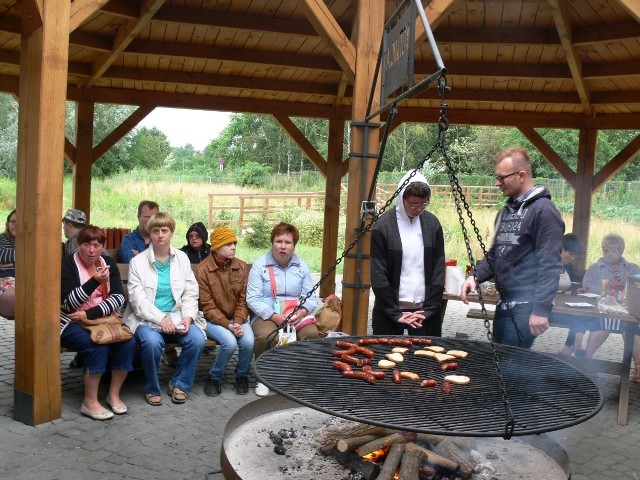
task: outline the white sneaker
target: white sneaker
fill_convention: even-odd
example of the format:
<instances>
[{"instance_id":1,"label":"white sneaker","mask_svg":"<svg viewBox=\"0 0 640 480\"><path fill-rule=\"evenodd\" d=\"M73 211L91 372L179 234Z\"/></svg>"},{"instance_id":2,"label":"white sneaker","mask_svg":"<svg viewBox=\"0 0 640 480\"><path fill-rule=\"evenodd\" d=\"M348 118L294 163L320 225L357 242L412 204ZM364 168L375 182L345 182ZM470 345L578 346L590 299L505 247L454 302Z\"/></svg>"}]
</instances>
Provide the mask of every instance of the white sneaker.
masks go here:
<instances>
[{"instance_id":1,"label":"white sneaker","mask_svg":"<svg viewBox=\"0 0 640 480\"><path fill-rule=\"evenodd\" d=\"M268 387L265 385L261 383L257 383L256 387L255 388L255 393L256 395L261 397L268 396L270 392Z\"/></svg>"}]
</instances>

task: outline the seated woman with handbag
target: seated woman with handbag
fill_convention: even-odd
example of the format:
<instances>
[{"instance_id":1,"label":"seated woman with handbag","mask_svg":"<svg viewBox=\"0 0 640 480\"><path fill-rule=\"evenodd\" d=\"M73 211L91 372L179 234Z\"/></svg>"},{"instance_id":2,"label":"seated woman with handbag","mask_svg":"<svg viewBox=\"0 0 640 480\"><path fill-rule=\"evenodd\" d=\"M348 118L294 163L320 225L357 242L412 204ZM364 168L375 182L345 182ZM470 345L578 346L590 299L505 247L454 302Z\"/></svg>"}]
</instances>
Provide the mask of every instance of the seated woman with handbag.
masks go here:
<instances>
[{"instance_id":1,"label":"seated woman with handbag","mask_svg":"<svg viewBox=\"0 0 640 480\"><path fill-rule=\"evenodd\" d=\"M16 254L15 249L15 244L17 225L16 210L14 209L8 214L5 226L5 231L0 234L0 315L11 320L15 318L15 258Z\"/></svg>"},{"instance_id":2,"label":"seated woman with handbag","mask_svg":"<svg viewBox=\"0 0 640 480\"><path fill-rule=\"evenodd\" d=\"M157 212L148 220L147 227L151 241L149 248L135 256L130 262L128 282L129 304L124 314L125 322L132 330L140 350L141 361L145 377L145 400L149 405L158 406L162 404L161 391L158 376L158 370L165 342L177 343L181 350L172 379L169 383L168 390L173 403L180 404L187 402L187 392L192 390L198 361L205 344L204 322L196 325L198 310L198 285L187 255L170 244L175 228L175 219L167 212Z\"/></svg>"},{"instance_id":3,"label":"seated woman with handbag","mask_svg":"<svg viewBox=\"0 0 640 480\"><path fill-rule=\"evenodd\" d=\"M113 318L119 311L124 302L124 294L118 267L110 257L101 255L107 238L102 229L88 224L78 234L79 251L64 258L62 264L61 301L61 345L73 351L78 351L83 359L84 373L84 397L80 412L84 415L96 420L106 420L112 418L114 414L127 414L127 408L120 397L120 390L129 372L133 370L133 364L136 348L131 332L125 327L120 325L120 319ZM83 327L83 321L103 319L114 321L113 325L124 334L125 340L118 343L100 344L92 340L90 332ZM98 390L101 377L110 364L111 370L111 381L106 401L111 411L104 408L98 400Z\"/></svg>"},{"instance_id":4,"label":"seated woman with handbag","mask_svg":"<svg viewBox=\"0 0 640 480\"><path fill-rule=\"evenodd\" d=\"M288 315L311 290L313 285L309 266L294 253L299 237L299 232L295 226L282 222L273 228L271 235L272 249L252 263L247 286L247 305L251 311L252 325L255 338L254 352L256 359L265 351L275 345L278 339L276 331L286 320ZM316 296L310 296L287 322L295 327L297 340L306 340L320 337L318 329L312 314L316 306ZM269 395L269 388L258 382L255 392L259 397Z\"/></svg>"}]
</instances>

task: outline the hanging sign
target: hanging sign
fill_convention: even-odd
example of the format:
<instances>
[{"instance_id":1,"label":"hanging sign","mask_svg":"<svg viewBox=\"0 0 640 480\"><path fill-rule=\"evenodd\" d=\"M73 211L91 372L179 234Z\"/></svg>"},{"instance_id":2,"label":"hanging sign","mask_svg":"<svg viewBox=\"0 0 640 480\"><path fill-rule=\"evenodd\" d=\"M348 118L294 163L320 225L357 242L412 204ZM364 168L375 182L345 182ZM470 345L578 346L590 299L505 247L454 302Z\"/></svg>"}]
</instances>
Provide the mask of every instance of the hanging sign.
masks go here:
<instances>
[{"instance_id":1,"label":"hanging sign","mask_svg":"<svg viewBox=\"0 0 640 480\"><path fill-rule=\"evenodd\" d=\"M383 34L382 55L382 87L381 92L383 105L385 99L389 97L400 88L404 86L410 89L414 84L413 77L414 65L415 29L416 9L413 1L409 1L407 7L402 14L398 16L397 21L393 26L386 26Z\"/></svg>"}]
</instances>

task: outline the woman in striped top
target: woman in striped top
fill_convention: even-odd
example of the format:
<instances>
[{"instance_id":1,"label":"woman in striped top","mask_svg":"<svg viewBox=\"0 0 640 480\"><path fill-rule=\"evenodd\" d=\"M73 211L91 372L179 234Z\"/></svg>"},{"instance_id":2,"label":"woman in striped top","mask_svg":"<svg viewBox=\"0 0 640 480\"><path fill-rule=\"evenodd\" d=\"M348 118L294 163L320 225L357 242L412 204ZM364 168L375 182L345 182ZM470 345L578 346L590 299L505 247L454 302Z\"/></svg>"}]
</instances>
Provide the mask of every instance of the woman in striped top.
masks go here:
<instances>
[{"instance_id":1,"label":"woman in striped top","mask_svg":"<svg viewBox=\"0 0 640 480\"><path fill-rule=\"evenodd\" d=\"M95 344L90 338L89 332L82 328L79 322L83 319L95 319L117 314L124 302L124 294L118 267L111 257L101 255L106 239L103 229L88 224L78 234L79 251L64 258L62 263L61 308L61 346L80 353L84 369L84 398L80 413L96 420L107 420L115 414L127 414L127 408L120 398L120 391L128 372L132 371L136 348L134 338L125 342L106 345ZM98 389L101 377L108 367L109 361L112 374L106 402L111 411L103 407L98 400Z\"/></svg>"},{"instance_id":2,"label":"woman in striped top","mask_svg":"<svg viewBox=\"0 0 640 480\"><path fill-rule=\"evenodd\" d=\"M7 218L4 232L0 234L0 316L10 319L14 319L15 313L15 245L17 226L16 210L14 209L9 214Z\"/></svg>"}]
</instances>

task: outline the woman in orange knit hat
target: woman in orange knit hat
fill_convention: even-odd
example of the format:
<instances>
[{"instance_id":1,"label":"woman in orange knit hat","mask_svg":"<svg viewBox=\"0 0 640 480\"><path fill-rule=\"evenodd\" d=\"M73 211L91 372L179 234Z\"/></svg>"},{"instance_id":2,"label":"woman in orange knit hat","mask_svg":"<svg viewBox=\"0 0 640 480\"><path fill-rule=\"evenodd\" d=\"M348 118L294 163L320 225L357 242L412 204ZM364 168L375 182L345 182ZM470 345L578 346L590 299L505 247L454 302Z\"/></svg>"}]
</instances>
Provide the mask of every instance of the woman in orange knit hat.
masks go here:
<instances>
[{"instance_id":1,"label":"woman in orange knit hat","mask_svg":"<svg viewBox=\"0 0 640 480\"><path fill-rule=\"evenodd\" d=\"M246 290L248 274L248 267L246 263L236 258L237 236L231 228L224 226L214 229L210 236L211 254L199 264L196 270L196 276L199 286L199 305L207 321L206 326L207 336L220 344L219 350L205 385L204 391L207 396L217 396L222 392L221 381L226 367L233 353L238 349L238 361L235 371L235 392L240 395L248 393L248 375L253 354L254 338L251 326L248 322L248 310L246 302Z\"/></svg>"}]
</instances>

